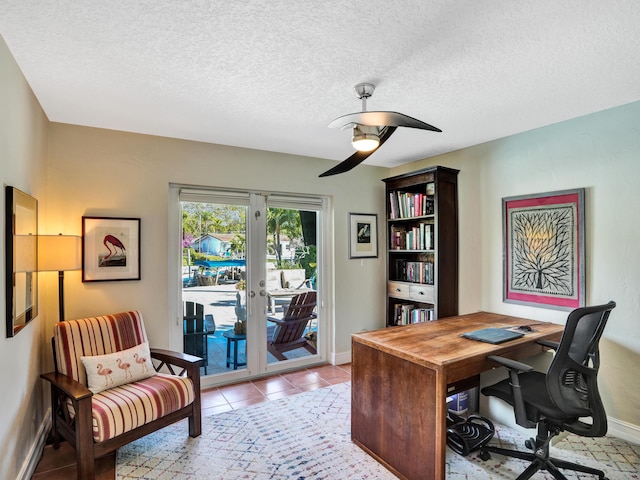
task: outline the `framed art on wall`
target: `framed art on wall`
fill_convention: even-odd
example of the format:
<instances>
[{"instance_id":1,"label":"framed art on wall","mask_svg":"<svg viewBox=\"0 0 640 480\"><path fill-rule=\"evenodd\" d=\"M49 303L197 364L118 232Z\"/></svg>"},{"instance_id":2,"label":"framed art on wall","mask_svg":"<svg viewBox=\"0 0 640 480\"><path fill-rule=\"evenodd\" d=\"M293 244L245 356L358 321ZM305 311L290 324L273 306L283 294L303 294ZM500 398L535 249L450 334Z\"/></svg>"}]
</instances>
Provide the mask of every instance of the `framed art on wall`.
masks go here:
<instances>
[{"instance_id":1,"label":"framed art on wall","mask_svg":"<svg viewBox=\"0 0 640 480\"><path fill-rule=\"evenodd\" d=\"M140 218L119 218L82 216L82 233L83 237L82 248L82 282L106 281L140 280Z\"/></svg>"},{"instance_id":2,"label":"framed art on wall","mask_svg":"<svg viewBox=\"0 0 640 480\"><path fill-rule=\"evenodd\" d=\"M585 233L584 199L585 189L577 189L522 196L502 198L504 261L503 300L507 303L513 303L565 310L571 310L585 305Z\"/></svg>"},{"instance_id":3,"label":"framed art on wall","mask_svg":"<svg viewBox=\"0 0 640 480\"><path fill-rule=\"evenodd\" d=\"M5 258L6 274L5 279L6 337L13 337L29 323L38 313L37 243L38 207L37 200L29 195L11 186L5 186Z\"/></svg>"},{"instance_id":4,"label":"framed art on wall","mask_svg":"<svg viewBox=\"0 0 640 480\"><path fill-rule=\"evenodd\" d=\"M349 258L374 258L378 256L377 235L377 214L369 214L349 213Z\"/></svg>"}]
</instances>

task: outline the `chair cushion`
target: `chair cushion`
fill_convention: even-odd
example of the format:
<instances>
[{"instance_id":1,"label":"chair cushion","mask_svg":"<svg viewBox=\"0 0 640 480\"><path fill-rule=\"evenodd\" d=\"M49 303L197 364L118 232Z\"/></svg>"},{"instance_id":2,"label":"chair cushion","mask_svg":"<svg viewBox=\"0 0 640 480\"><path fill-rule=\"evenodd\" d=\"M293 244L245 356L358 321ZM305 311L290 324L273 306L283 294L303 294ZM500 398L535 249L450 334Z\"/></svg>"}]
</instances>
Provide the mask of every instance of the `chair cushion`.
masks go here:
<instances>
[{"instance_id":1,"label":"chair cushion","mask_svg":"<svg viewBox=\"0 0 640 480\"><path fill-rule=\"evenodd\" d=\"M87 381L85 369L80 357L109 354L130 348L147 341L147 338L141 314L137 310L109 315L73 320L57 323L54 327L54 336L57 370L62 373L87 386Z\"/></svg>"},{"instance_id":2,"label":"chair cushion","mask_svg":"<svg viewBox=\"0 0 640 480\"><path fill-rule=\"evenodd\" d=\"M93 437L96 442L102 442L143 425L185 407L194 401L194 390L192 381L188 378L158 373L154 376L137 382L130 383L95 394L92 398L92 411Z\"/></svg>"},{"instance_id":3,"label":"chair cushion","mask_svg":"<svg viewBox=\"0 0 640 480\"><path fill-rule=\"evenodd\" d=\"M279 290L283 288L281 281L282 279L281 274L282 270L266 270L266 287L268 291Z\"/></svg>"},{"instance_id":4,"label":"chair cushion","mask_svg":"<svg viewBox=\"0 0 640 480\"><path fill-rule=\"evenodd\" d=\"M87 387L95 394L105 390L153 376L156 373L151 362L151 357L148 343L144 342L134 347L105 355L85 356L80 357L87 374Z\"/></svg>"},{"instance_id":5,"label":"chair cushion","mask_svg":"<svg viewBox=\"0 0 640 480\"><path fill-rule=\"evenodd\" d=\"M282 270L282 287L288 289L298 289L305 285L306 278L306 274L304 269L291 269L287 270Z\"/></svg>"},{"instance_id":6,"label":"chair cushion","mask_svg":"<svg viewBox=\"0 0 640 480\"><path fill-rule=\"evenodd\" d=\"M556 407L548 393L545 374L535 371L519 374L519 379L523 398L525 405L527 418L533 422L537 422L543 416L550 420L565 421L573 420L575 416L566 415ZM482 393L487 396L495 396L514 406L515 401L511 392L510 379L506 379L495 384L482 389Z\"/></svg>"}]
</instances>

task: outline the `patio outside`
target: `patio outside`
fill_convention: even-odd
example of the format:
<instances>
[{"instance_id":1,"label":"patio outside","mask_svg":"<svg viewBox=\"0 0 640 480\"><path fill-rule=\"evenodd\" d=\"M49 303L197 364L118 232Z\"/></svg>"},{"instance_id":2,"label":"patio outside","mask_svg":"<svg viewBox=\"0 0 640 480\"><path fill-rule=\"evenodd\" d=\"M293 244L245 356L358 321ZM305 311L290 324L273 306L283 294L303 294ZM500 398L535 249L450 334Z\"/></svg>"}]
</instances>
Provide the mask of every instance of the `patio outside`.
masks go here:
<instances>
[{"instance_id":1,"label":"patio outside","mask_svg":"<svg viewBox=\"0 0 640 480\"><path fill-rule=\"evenodd\" d=\"M229 343L232 351L237 346L237 368L243 368L246 363L246 336L234 336L234 325L240 320L246 320L245 296L246 262L246 207L241 205L197 202L181 202L182 209L183 251L183 280L182 301L203 305L205 319L209 316L215 324L215 332L211 324L205 329L212 334L207 335L207 375L234 371L234 362L228 362L227 349ZM294 294L316 289L312 284L315 276L316 260L316 230L303 229L303 225L316 225L316 212L284 208L267 208L267 231L266 260L269 271L301 272L302 280L307 279L305 287L289 294L283 286L272 286L269 278L265 279L269 303L268 317L281 318ZM298 358L313 355L303 347L285 352L286 359ZM305 334L312 330L317 330L317 322L312 321L306 327ZM274 363L280 361L268 352L267 363ZM197 341L200 337L186 335L187 342ZM201 353L203 347L199 343L195 348ZM258 346L249 339L249 346ZM274 323L268 321L265 328ZM288 347L297 347L293 342Z\"/></svg>"},{"instance_id":2,"label":"patio outside","mask_svg":"<svg viewBox=\"0 0 640 480\"><path fill-rule=\"evenodd\" d=\"M204 305L205 318L207 314L213 315L215 325L215 333L207 336L208 359L207 368L207 375L229 372L233 370L233 364L227 365L227 340L224 336L224 331L233 332L235 323L239 320L236 314L237 297L239 293L244 306L244 291L240 291L236 288L239 280L229 279L231 280L222 280L216 285L196 285L184 287L182 293L183 302L190 301ZM274 298L275 313L269 312L267 316L281 318L291 298ZM238 364L246 364L246 339L238 342ZM286 353L287 358L298 358L311 355L304 347ZM276 358L267 351L268 363L279 362ZM311 322L306 331L315 330L315 323ZM204 375L204 366L201 373ZM272 322L267 322L268 327Z\"/></svg>"}]
</instances>

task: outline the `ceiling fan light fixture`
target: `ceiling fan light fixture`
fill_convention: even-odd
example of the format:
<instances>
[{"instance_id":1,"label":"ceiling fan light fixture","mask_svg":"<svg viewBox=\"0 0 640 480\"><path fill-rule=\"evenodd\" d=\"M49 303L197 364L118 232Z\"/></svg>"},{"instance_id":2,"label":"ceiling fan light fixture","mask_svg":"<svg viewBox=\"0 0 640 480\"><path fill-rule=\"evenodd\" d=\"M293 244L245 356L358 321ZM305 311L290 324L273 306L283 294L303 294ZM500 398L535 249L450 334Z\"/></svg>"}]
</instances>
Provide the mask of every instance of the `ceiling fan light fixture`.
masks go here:
<instances>
[{"instance_id":1,"label":"ceiling fan light fixture","mask_svg":"<svg viewBox=\"0 0 640 480\"><path fill-rule=\"evenodd\" d=\"M377 127L369 127L360 125L356 125L353 129L352 145L357 151L367 152L375 150L380 145L380 139Z\"/></svg>"}]
</instances>

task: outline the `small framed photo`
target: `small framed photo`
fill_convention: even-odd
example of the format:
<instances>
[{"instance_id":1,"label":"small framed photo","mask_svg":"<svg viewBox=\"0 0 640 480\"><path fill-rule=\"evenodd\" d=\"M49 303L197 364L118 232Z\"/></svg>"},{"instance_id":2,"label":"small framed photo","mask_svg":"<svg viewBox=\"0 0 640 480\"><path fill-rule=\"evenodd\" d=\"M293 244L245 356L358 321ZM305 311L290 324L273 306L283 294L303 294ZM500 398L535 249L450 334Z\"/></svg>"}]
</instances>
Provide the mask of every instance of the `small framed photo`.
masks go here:
<instances>
[{"instance_id":1,"label":"small framed photo","mask_svg":"<svg viewBox=\"0 0 640 480\"><path fill-rule=\"evenodd\" d=\"M563 310L571 310L585 305L585 224L584 199L585 188L505 198L502 202L504 258L504 287L503 298L504 302L535 306Z\"/></svg>"},{"instance_id":2,"label":"small framed photo","mask_svg":"<svg viewBox=\"0 0 640 480\"><path fill-rule=\"evenodd\" d=\"M371 214L349 213L349 258L373 258L378 257L377 226L377 214Z\"/></svg>"},{"instance_id":3,"label":"small framed photo","mask_svg":"<svg viewBox=\"0 0 640 480\"><path fill-rule=\"evenodd\" d=\"M82 216L82 223L82 282L134 280L140 280L140 218L119 218Z\"/></svg>"}]
</instances>

